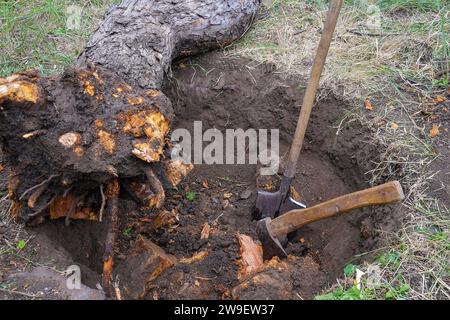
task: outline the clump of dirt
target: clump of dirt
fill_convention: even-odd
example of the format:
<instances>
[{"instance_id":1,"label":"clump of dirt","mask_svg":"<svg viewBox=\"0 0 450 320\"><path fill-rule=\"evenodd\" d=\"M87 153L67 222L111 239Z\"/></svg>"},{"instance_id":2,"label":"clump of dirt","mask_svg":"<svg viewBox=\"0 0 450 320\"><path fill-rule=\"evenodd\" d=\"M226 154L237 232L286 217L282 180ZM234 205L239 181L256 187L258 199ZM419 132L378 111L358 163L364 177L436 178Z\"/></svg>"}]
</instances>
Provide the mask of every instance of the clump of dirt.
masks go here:
<instances>
[{"instance_id":1,"label":"clump of dirt","mask_svg":"<svg viewBox=\"0 0 450 320\"><path fill-rule=\"evenodd\" d=\"M146 299L193 299L312 298L335 281L342 273L343 268L356 254L368 251L378 246L378 230L396 230L401 213L395 205L368 208L308 225L297 232L288 245L287 251L292 257L275 268L260 271L258 281L251 278L239 281L237 276L239 253L238 233L245 234L257 240L251 213L255 198L257 175L256 165L196 165L194 169L178 188L167 192L165 208L162 212L141 212L123 194L120 221L121 230L117 259L119 279L127 279L132 270L126 268L128 251L138 236L152 241L179 260L174 266L162 272L148 284ZM211 53L197 58L177 62L173 67L173 75L163 90L172 101L176 117L173 129L184 128L193 131L193 121L202 121L203 129L215 128L223 132L227 129L280 129L280 155L286 155L294 131L305 84L297 79L282 77L273 66L256 64L247 60L227 57L219 53ZM379 146L373 143L371 129L354 122L341 126L338 135L336 128L342 120L345 107L337 98L329 98L317 103L313 110L294 185L302 200L310 206L332 198L368 187L364 174L380 154ZM95 272L93 276L83 279L86 284L93 286L99 281L103 248L105 223L75 221L68 229L60 222L46 223L35 231L42 232L70 252L76 262ZM125 297L133 297L133 284L121 281L120 286ZM200 238L207 228L208 237Z\"/></svg>"}]
</instances>

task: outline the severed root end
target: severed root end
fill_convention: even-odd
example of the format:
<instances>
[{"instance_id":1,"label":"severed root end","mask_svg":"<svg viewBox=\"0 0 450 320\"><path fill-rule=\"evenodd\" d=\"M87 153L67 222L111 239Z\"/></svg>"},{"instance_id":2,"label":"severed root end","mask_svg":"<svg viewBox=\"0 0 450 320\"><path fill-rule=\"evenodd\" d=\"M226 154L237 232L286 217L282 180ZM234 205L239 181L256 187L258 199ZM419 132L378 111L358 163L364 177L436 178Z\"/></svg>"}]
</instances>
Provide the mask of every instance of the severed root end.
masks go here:
<instances>
[{"instance_id":1,"label":"severed root end","mask_svg":"<svg viewBox=\"0 0 450 320\"><path fill-rule=\"evenodd\" d=\"M146 208L154 208L158 209L161 208L164 203L165 199L165 192L161 182L150 167L145 171L150 186L152 190L154 193L146 199Z\"/></svg>"},{"instance_id":2,"label":"severed root end","mask_svg":"<svg viewBox=\"0 0 450 320\"><path fill-rule=\"evenodd\" d=\"M36 103L38 99L38 89L36 85L23 81L18 81L18 82L2 85L0 85L0 102L7 100L18 102L29 102Z\"/></svg>"},{"instance_id":3,"label":"severed root end","mask_svg":"<svg viewBox=\"0 0 450 320\"><path fill-rule=\"evenodd\" d=\"M187 176L193 169L193 164L189 163L187 164L180 160L172 160L164 163L164 174L165 178L169 181L172 186L175 187L181 182L183 178Z\"/></svg>"},{"instance_id":4,"label":"severed root end","mask_svg":"<svg viewBox=\"0 0 450 320\"><path fill-rule=\"evenodd\" d=\"M37 103L40 98L40 91L38 85L36 84L37 78L33 75L21 74L17 74L6 78L0 78L0 105L3 105L3 102L7 101L11 102L24 103L28 102L33 103Z\"/></svg>"}]
</instances>

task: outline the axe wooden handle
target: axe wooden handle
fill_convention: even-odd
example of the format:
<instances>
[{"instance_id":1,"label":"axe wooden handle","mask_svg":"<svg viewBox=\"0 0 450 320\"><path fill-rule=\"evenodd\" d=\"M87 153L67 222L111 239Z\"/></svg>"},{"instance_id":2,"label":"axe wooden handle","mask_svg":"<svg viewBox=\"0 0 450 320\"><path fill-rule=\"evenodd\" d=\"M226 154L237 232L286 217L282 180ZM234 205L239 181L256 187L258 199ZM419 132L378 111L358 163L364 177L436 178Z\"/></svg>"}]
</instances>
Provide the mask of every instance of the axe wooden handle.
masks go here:
<instances>
[{"instance_id":1,"label":"axe wooden handle","mask_svg":"<svg viewBox=\"0 0 450 320\"><path fill-rule=\"evenodd\" d=\"M272 220L269 227L271 234L275 237L283 236L298 229L307 224L344 213L351 210L373 205L377 205L386 204L398 201L403 200L404 196L402 188L398 181L394 181L388 183L342 196L319 204L309 208L290 211L279 217Z\"/></svg>"}]
</instances>

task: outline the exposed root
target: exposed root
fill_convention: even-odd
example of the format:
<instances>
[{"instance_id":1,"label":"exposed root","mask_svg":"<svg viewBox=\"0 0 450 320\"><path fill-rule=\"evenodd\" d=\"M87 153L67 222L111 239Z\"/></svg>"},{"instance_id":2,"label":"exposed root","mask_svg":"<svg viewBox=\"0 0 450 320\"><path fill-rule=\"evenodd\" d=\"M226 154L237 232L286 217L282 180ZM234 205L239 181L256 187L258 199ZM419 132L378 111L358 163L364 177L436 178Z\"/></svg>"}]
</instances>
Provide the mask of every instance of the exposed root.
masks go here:
<instances>
[{"instance_id":1,"label":"exposed root","mask_svg":"<svg viewBox=\"0 0 450 320\"><path fill-rule=\"evenodd\" d=\"M100 187L100 191L102 199L102 201L99 213L99 222L102 222L104 209L106 204L106 198L103 190L103 186L101 183Z\"/></svg>"},{"instance_id":2,"label":"exposed root","mask_svg":"<svg viewBox=\"0 0 450 320\"><path fill-rule=\"evenodd\" d=\"M118 213L119 209L118 204L119 199L118 198L120 187L118 180L114 180L109 182L107 186L108 208L108 212L110 215L110 221L109 230L107 234L105 246L105 252L103 258L102 286L104 290L106 295L110 297L112 296L112 288L111 283L112 277L113 263L114 249L117 235L118 223Z\"/></svg>"},{"instance_id":3,"label":"exposed root","mask_svg":"<svg viewBox=\"0 0 450 320\"><path fill-rule=\"evenodd\" d=\"M51 175L49 178L34 186L30 188L23 192L23 194L19 197L19 201L23 200L24 197L30 192L40 187L48 184L54 178L60 176L55 174L56 175Z\"/></svg>"},{"instance_id":4,"label":"exposed root","mask_svg":"<svg viewBox=\"0 0 450 320\"><path fill-rule=\"evenodd\" d=\"M30 208L34 208L39 198L44 192L47 188L47 184L43 184L32 193L28 200L28 207Z\"/></svg>"},{"instance_id":5,"label":"exposed root","mask_svg":"<svg viewBox=\"0 0 450 320\"><path fill-rule=\"evenodd\" d=\"M33 218L39 216L41 214L50 207L57 197L58 196L53 196L50 201L45 204L42 208L29 215L29 218Z\"/></svg>"},{"instance_id":6,"label":"exposed root","mask_svg":"<svg viewBox=\"0 0 450 320\"><path fill-rule=\"evenodd\" d=\"M150 196L147 200L147 207L151 208L155 208L157 209L161 208L164 203L165 199L165 194L164 189L161 182L150 167L144 170L151 188L154 193L154 195Z\"/></svg>"},{"instance_id":7,"label":"exposed root","mask_svg":"<svg viewBox=\"0 0 450 320\"><path fill-rule=\"evenodd\" d=\"M70 221L74 214L78 205L79 201L80 198L77 198L77 200L72 202L66 215L65 220L65 225L68 227L70 225Z\"/></svg>"}]
</instances>

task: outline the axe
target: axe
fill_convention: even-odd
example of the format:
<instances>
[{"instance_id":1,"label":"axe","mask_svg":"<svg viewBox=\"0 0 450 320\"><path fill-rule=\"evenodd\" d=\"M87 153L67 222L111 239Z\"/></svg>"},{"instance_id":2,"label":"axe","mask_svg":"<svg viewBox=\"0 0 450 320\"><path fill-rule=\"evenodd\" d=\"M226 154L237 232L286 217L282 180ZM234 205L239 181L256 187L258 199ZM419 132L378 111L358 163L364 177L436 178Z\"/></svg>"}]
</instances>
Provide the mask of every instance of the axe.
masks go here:
<instances>
[{"instance_id":1,"label":"axe","mask_svg":"<svg viewBox=\"0 0 450 320\"><path fill-rule=\"evenodd\" d=\"M280 241L285 239L286 235L297 230L303 226L311 223L345 213L351 210L373 205L381 205L403 200L404 196L402 188L398 181L393 181L381 185L338 197L308 208L302 209L292 210L274 219L267 217L257 222L257 235L262 244L264 260L268 260L275 256L286 259L287 255Z\"/></svg>"},{"instance_id":2,"label":"axe","mask_svg":"<svg viewBox=\"0 0 450 320\"><path fill-rule=\"evenodd\" d=\"M312 68L310 78L305 93L293 141L291 145L289 156L279 190L274 193L261 190L257 192L256 204L253 213L253 219L258 220L268 217L273 218L292 209L305 208L305 204L296 201L289 196L291 182L294 177L307 126L314 101L320 78L328 52L343 0L331 0L329 10Z\"/></svg>"}]
</instances>

